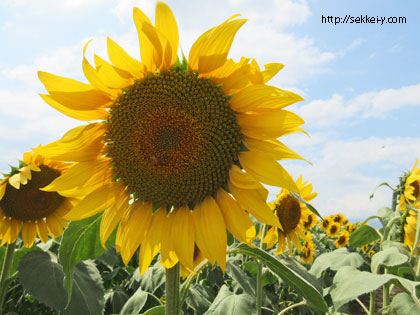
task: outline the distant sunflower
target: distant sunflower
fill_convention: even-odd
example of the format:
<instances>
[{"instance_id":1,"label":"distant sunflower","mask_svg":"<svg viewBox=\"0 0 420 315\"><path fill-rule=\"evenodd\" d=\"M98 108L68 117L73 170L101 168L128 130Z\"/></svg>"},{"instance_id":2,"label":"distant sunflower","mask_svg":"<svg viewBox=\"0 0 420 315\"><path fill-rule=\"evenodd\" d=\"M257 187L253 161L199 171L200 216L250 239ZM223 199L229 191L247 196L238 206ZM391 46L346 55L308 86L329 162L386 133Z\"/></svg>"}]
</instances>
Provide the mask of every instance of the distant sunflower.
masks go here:
<instances>
[{"instance_id":1,"label":"distant sunflower","mask_svg":"<svg viewBox=\"0 0 420 315\"><path fill-rule=\"evenodd\" d=\"M399 210L406 210L406 205L411 204L415 202L420 200L420 167L417 169L418 159L416 159L415 163L411 171L406 173L402 178L403 190L400 196L399 205Z\"/></svg>"},{"instance_id":2,"label":"distant sunflower","mask_svg":"<svg viewBox=\"0 0 420 315\"><path fill-rule=\"evenodd\" d=\"M67 226L67 222L63 217L67 212L71 210L76 199L70 197L66 198L55 192L46 192L39 189L49 184L67 170L69 166L63 163L51 161L31 152L28 152L23 155L23 161L20 161L19 167L12 167L12 171L0 183L0 232L1 246L6 243L11 244L15 242L21 232L23 242L26 247L31 247L35 241L37 234L43 243L48 240L48 233L54 238L63 234L63 229Z\"/></svg>"},{"instance_id":3,"label":"distant sunflower","mask_svg":"<svg viewBox=\"0 0 420 315\"><path fill-rule=\"evenodd\" d=\"M283 108L303 99L298 95L266 84L284 65L273 63L267 64L262 72L256 61L244 58L237 62L227 58L234 36L246 20L232 17L201 35L192 46L188 59L178 60L178 28L173 14L167 5L159 1L156 7L155 26L139 8L134 8L133 16L140 44L141 61L131 58L118 44L107 38L109 62L95 55L95 67L83 57L83 70L89 84L39 71L39 77L49 94L40 96L50 105L68 116L84 121L103 120L69 130L61 139L40 149L41 153L56 160L78 162L69 172L52 183L45 189L66 195L69 190L86 196L66 217L72 220L79 220L103 211L100 235L103 243L119 223L116 246L127 264L140 245L139 261L141 274L145 271L156 254L160 252L162 265L171 269L179 260L189 271L194 268L194 246L213 264L217 261L224 270L226 257L227 229L242 242L250 243L256 235L249 213L260 221L273 226L280 226L278 219L266 204L267 191L261 183L297 191L294 180L276 160L302 158L276 139L281 136L300 131L303 119Z\"/></svg>"},{"instance_id":4,"label":"distant sunflower","mask_svg":"<svg viewBox=\"0 0 420 315\"><path fill-rule=\"evenodd\" d=\"M341 248L347 245L349 241L349 232L345 230L343 230L338 236L335 242L335 244L337 248Z\"/></svg>"},{"instance_id":5,"label":"distant sunflower","mask_svg":"<svg viewBox=\"0 0 420 315\"><path fill-rule=\"evenodd\" d=\"M303 244L301 251L302 251L301 257L301 261L305 263L312 263L314 259L315 249L315 245L312 238L312 234L309 232L308 231L305 235L304 241Z\"/></svg>"},{"instance_id":6,"label":"distant sunflower","mask_svg":"<svg viewBox=\"0 0 420 315\"><path fill-rule=\"evenodd\" d=\"M361 249L363 252L364 253L366 253L368 251L369 247L369 246L370 245L366 244L362 246Z\"/></svg>"},{"instance_id":7,"label":"distant sunflower","mask_svg":"<svg viewBox=\"0 0 420 315\"><path fill-rule=\"evenodd\" d=\"M331 237L335 237L340 231L340 225L338 223L332 222L334 223L331 223L326 231L327 235Z\"/></svg>"},{"instance_id":8,"label":"distant sunflower","mask_svg":"<svg viewBox=\"0 0 420 315\"><path fill-rule=\"evenodd\" d=\"M327 232L332 222L332 218L330 217L324 217L322 221L320 222L320 226L323 231L326 232Z\"/></svg>"},{"instance_id":9,"label":"distant sunflower","mask_svg":"<svg viewBox=\"0 0 420 315\"><path fill-rule=\"evenodd\" d=\"M271 226L268 230L266 235L263 240L263 243L266 243L268 249L274 246L278 241L278 248L276 252L276 255L282 254L286 248L286 239L287 241L290 255L292 252L292 243L299 251L301 247L299 237L304 238L306 230L303 219L307 217L306 213L310 212L310 211L305 204L295 199L289 191L283 188L278 195L276 203L270 205L279 219L281 225L281 229L277 226ZM301 198L308 202L314 199L318 193L312 193L312 185L307 182L302 182L302 175L297 179L296 184Z\"/></svg>"},{"instance_id":10,"label":"distant sunflower","mask_svg":"<svg viewBox=\"0 0 420 315\"><path fill-rule=\"evenodd\" d=\"M340 224L338 225L343 225L344 219L345 221L345 216L343 214L339 213L338 213L332 216L333 223L334 222Z\"/></svg>"},{"instance_id":11,"label":"distant sunflower","mask_svg":"<svg viewBox=\"0 0 420 315\"><path fill-rule=\"evenodd\" d=\"M375 251L374 250L370 250L368 253L368 258L371 258L375 253Z\"/></svg>"}]
</instances>

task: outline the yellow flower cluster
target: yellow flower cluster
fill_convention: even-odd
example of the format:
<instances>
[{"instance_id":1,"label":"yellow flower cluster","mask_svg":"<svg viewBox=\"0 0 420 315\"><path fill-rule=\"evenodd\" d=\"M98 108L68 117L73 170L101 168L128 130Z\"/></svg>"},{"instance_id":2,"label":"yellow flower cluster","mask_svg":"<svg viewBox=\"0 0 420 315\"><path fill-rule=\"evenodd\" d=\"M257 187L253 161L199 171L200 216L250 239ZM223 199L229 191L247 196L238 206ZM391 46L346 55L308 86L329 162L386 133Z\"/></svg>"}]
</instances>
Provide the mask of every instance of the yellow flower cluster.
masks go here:
<instances>
[{"instance_id":1,"label":"yellow flower cluster","mask_svg":"<svg viewBox=\"0 0 420 315\"><path fill-rule=\"evenodd\" d=\"M320 223L320 227L328 236L332 238L336 238L335 240L335 244L337 248L341 248L347 245L349 241L350 234L357 229L357 225L350 223L348 219L341 213L338 213L333 215L325 217Z\"/></svg>"}]
</instances>

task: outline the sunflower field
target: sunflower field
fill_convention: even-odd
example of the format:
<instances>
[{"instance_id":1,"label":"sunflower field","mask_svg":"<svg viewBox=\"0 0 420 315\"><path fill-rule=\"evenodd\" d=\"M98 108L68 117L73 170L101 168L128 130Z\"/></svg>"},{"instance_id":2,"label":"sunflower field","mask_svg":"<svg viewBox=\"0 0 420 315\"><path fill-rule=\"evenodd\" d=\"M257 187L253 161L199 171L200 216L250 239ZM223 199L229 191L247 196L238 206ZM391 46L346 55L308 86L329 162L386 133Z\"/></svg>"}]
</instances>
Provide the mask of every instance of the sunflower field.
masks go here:
<instances>
[{"instance_id":1,"label":"sunflower field","mask_svg":"<svg viewBox=\"0 0 420 315\"><path fill-rule=\"evenodd\" d=\"M61 139L28 150L0 180L0 314L147 314L218 314L222 315L263 314L420 314L420 262L418 252L420 242L420 168L417 163L400 178L396 188L382 182L377 188L389 188L393 202L362 222L352 222L340 212L327 216L317 206L316 189L305 174L291 174L281 165L282 161L294 159L309 162L282 142L282 136L303 132L303 119L293 112L293 104L303 100L300 96L267 83L284 67L278 63L259 65L255 59L243 57L236 61L227 57L234 37L246 20L235 15L203 33L193 44L188 55L178 55L179 39L177 22L170 8L164 2L157 2L154 24L139 8L134 8L133 17L140 47L140 59L133 58L116 42L107 37L108 62L96 54L92 65L85 56L89 40L83 49L82 70L88 84L40 70L38 76L46 91L41 97L51 108L84 123L64 133ZM264 185L275 186L277 198L268 201L268 190Z\"/></svg>"}]
</instances>

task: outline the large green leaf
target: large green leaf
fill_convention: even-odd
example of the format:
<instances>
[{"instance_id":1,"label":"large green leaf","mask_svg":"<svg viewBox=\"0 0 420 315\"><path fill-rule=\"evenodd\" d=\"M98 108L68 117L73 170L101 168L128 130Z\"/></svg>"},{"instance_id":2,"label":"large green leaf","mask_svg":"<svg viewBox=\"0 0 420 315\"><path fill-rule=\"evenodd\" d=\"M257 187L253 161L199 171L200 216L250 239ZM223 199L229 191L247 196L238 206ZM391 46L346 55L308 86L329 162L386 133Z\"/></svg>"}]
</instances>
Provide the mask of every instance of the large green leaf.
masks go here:
<instances>
[{"instance_id":1,"label":"large green leaf","mask_svg":"<svg viewBox=\"0 0 420 315\"><path fill-rule=\"evenodd\" d=\"M64 276L61 265L57 263L49 253L41 251L33 251L22 257L18 268L19 274L18 273L19 281L25 289L39 301L58 311L63 310L66 305L67 297L67 293L63 286L63 278Z\"/></svg>"},{"instance_id":2,"label":"large green leaf","mask_svg":"<svg viewBox=\"0 0 420 315\"><path fill-rule=\"evenodd\" d=\"M146 271L142 276L139 276L139 269L136 270L135 273L139 278L138 279L140 286L144 291L148 292L153 293L160 287L165 283L165 269L163 266L155 265L156 266L149 267Z\"/></svg>"},{"instance_id":3,"label":"large green leaf","mask_svg":"<svg viewBox=\"0 0 420 315\"><path fill-rule=\"evenodd\" d=\"M405 315L409 314L412 315L420 315L420 306L415 303L412 298L408 294L403 292L396 295L392 300L391 306L393 310L394 311L395 311L397 315Z\"/></svg>"},{"instance_id":4,"label":"large green leaf","mask_svg":"<svg viewBox=\"0 0 420 315\"><path fill-rule=\"evenodd\" d=\"M165 315L165 307L163 306L156 306L146 311L143 315Z\"/></svg>"},{"instance_id":5,"label":"large green leaf","mask_svg":"<svg viewBox=\"0 0 420 315\"><path fill-rule=\"evenodd\" d=\"M75 266L73 282L74 290L68 308L65 309L67 302L67 293L63 285L64 274L61 265L56 262L56 258L48 252L38 251L31 251L22 257L18 268L19 274L19 281L26 290L39 301L48 305L54 309L68 315L77 315L84 314L89 315L102 314L104 303L104 290L100 275L94 263L90 261L81 262Z\"/></svg>"},{"instance_id":6,"label":"large green leaf","mask_svg":"<svg viewBox=\"0 0 420 315\"><path fill-rule=\"evenodd\" d=\"M187 297L185 301L189 307L196 311L197 314L204 314L210 306L215 298L215 295L212 288L208 286L205 286L193 283L189 288Z\"/></svg>"},{"instance_id":7,"label":"large green leaf","mask_svg":"<svg viewBox=\"0 0 420 315\"><path fill-rule=\"evenodd\" d=\"M148 297L148 293L144 291L140 288L138 288L136 292L128 299L121 311L120 315L138 314L142 308L143 308L146 303Z\"/></svg>"},{"instance_id":8,"label":"large green leaf","mask_svg":"<svg viewBox=\"0 0 420 315\"><path fill-rule=\"evenodd\" d=\"M343 305L361 295L375 290L379 287L391 281L402 289L408 293L414 292L416 286L420 285L420 282L415 282L390 274L383 274L379 275L364 271L360 271L351 266L345 266L337 271L337 273L334 278L330 292L335 308L338 309Z\"/></svg>"},{"instance_id":9,"label":"large green leaf","mask_svg":"<svg viewBox=\"0 0 420 315\"><path fill-rule=\"evenodd\" d=\"M112 310L112 313L119 314L128 299L128 295L125 292L121 287L117 285L114 289L110 291L105 294L105 304L108 304Z\"/></svg>"},{"instance_id":10,"label":"large green leaf","mask_svg":"<svg viewBox=\"0 0 420 315\"><path fill-rule=\"evenodd\" d=\"M380 265L391 266L395 266L400 265L404 263L408 260L408 257L400 253L398 249L394 247L391 247L376 253L372 256L371 267L371 271L374 273L378 273Z\"/></svg>"},{"instance_id":11,"label":"large green leaf","mask_svg":"<svg viewBox=\"0 0 420 315\"><path fill-rule=\"evenodd\" d=\"M79 262L74 269L73 283L74 289L72 290L72 294L69 306L62 313L65 315L78 315L82 314L91 315L102 314L104 306L104 288L102 282L101 276L92 260Z\"/></svg>"},{"instance_id":12,"label":"large green leaf","mask_svg":"<svg viewBox=\"0 0 420 315\"><path fill-rule=\"evenodd\" d=\"M364 262L363 257L357 253L351 253L345 248L340 248L328 253L325 253L316 258L309 272L319 279L323 271L329 268L336 271L337 270L344 266L353 266L356 268L360 267Z\"/></svg>"},{"instance_id":13,"label":"large green leaf","mask_svg":"<svg viewBox=\"0 0 420 315\"><path fill-rule=\"evenodd\" d=\"M350 236L350 244L353 248L357 248L367 244L369 244L381 238L377 231L373 228L367 225L361 225L358 229L351 233Z\"/></svg>"},{"instance_id":14,"label":"large green leaf","mask_svg":"<svg viewBox=\"0 0 420 315\"><path fill-rule=\"evenodd\" d=\"M80 221L71 222L64 232L59 250L59 259L65 275L64 286L68 292L69 298L70 300L72 289L72 285L73 269L76 264L84 260L97 258L103 254L106 250L101 244L99 232L102 213ZM115 241L115 233L113 233L105 245L109 248Z\"/></svg>"},{"instance_id":15,"label":"large green leaf","mask_svg":"<svg viewBox=\"0 0 420 315\"><path fill-rule=\"evenodd\" d=\"M254 298L256 297L256 280L248 276L243 270L233 263L229 262L226 265L226 272L235 282L239 284L243 291L249 295Z\"/></svg>"},{"instance_id":16,"label":"large green leaf","mask_svg":"<svg viewBox=\"0 0 420 315\"><path fill-rule=\"evenodd\" d=\"M293 259L285 256L284 258L279 259L258 248L252 248L246 245L242 244L231 251L233 252L240 253L260 260L274 273L278 276L286 283L297 291L298 294L306 299L309 305L318 310L324 312L326 312L328 308L323 296L323 288L321 282L312 275L303 267Z\"/></svg>"},{"instance_id":17,"label":"large green leaf","mask_svg":"<svg viewBox=\"0 0 420 315\"><path fill-rule=\"evenodd\" d=\"M247 294L242 294L236 295L230 291L226 285L223 285L220 290L218 294L213 302L210 307L204 315L230 315L247 314L251 314L254 309L255 311L255 298L253 298Z\"/></svg>"}]
</instances>

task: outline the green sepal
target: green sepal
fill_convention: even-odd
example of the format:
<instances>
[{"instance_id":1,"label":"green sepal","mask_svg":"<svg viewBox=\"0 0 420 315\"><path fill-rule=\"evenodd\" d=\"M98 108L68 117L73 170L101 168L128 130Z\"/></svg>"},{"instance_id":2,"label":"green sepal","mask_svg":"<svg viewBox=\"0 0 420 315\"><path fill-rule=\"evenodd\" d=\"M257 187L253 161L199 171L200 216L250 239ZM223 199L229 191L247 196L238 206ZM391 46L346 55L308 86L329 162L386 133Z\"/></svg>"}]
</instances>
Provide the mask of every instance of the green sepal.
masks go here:
<instances>
[{"instance_id":1,"label":"green sepal","mask_svg":"<svg viewBox=\"0 0 420 315\"><path fill-rule=\"evenodd\" d=\"M152 215L154 215L161 207L161 205L153 203L152 206ZM168 211L167 212L168 214Z\"/></svg>"},{"instance_id":2,"label":"green sepal","mask_svg":"<svg viewBox=\"0 0 420 315\"><path fill-rule=\"evenodd\" d=\"M227 180L226 182L224 182L221 186L226 192L231 193L230 189L229 188Z\"/></svg>"},{"instance_id":3,"label":"green sepal","mask_svg":"<svg viewBox=\"0 0 420 315\"><path fill-rule=\"evenodd\" d=\"M182 72L188 72L188 62L182 50L181 48L182 58L182 63L181 61L178 56L174 67L175 71Z\"/></svg>"},{"instance_id":4,"label":"green sepal","mask_svg":"<svg viewBox=\"0 0 420 315\"><path fill-rule=\"evenodd\" d=\"M196 205L197 204L193 201L189 201L191 202L188 202L188 206L190 210L194 210L194 209Z\"/></svg>"},{"instance_id":5,"label":"green sepal","mask_svg":"<svg viewBox=\"0 0 420 315\"><path fill-rule=\"evenodd\" d=\"M250 151L246 145L241 141L239 152L248 152Z\"/></svg>"}]
</instances>

